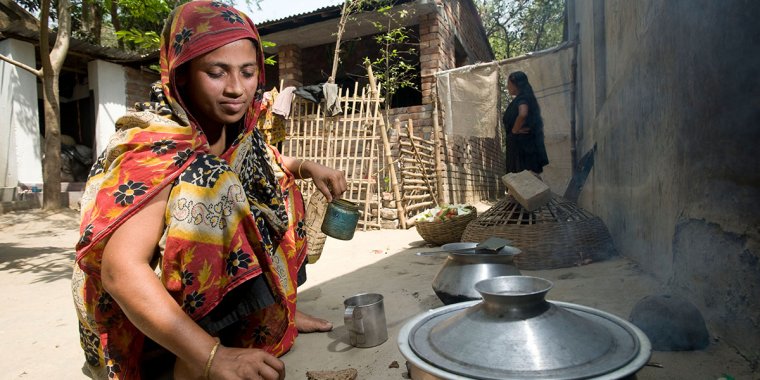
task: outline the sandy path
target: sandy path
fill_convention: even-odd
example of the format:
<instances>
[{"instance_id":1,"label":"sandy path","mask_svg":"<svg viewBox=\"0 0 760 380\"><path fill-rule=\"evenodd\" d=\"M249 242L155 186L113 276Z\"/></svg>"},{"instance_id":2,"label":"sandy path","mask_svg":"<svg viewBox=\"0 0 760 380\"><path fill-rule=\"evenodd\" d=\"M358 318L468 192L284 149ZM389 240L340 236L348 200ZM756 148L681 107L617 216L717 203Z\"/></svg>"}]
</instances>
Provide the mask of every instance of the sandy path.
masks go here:
<instances>
[{"instance_id":1,"label":"sandy path","mask_svg":"<svg viewBox=\"0 0 760 380\"><path fill-rule=\"evenodd\" d=\"M358 370L360 379L402 379L406 375L405 361L398 350L396 342L398 332L405 321L419 313L442 305L431 289L430 283L443 262L444 257L420 257L413 254L425 245L413 229L358 232L352 241L327 240L322 258L308 269L308 281L299 290L299 306L302 310L330 320L336 325L334 331L326 334L305 334L300 336L293 350L283 357L289 379L304 379L307 370L331 370L353 367ZM78 341L77 324L70 293L70 280L73 247L77 239L77 213L69 210L53 214L34 210L0 215L0 340L0 379L88 379L82 372L84 358ZM656 280L640 272L635 264L622 257L604 262L559 270L522 272L552 280L555 285L546 298L594 307L626 318L637 301L644 296L661 292L662 286ZM716 337L707 350L697 352L653 353L652 360L665 368L645 367L638 373L638 379L717 379L725 373L737 379L760 380L760 374L753 373L744 359ZM390 340L377 347L361 349L350 347L342 318L344 298L367 290L384 294Z\"/></svg>"}]
</instances>

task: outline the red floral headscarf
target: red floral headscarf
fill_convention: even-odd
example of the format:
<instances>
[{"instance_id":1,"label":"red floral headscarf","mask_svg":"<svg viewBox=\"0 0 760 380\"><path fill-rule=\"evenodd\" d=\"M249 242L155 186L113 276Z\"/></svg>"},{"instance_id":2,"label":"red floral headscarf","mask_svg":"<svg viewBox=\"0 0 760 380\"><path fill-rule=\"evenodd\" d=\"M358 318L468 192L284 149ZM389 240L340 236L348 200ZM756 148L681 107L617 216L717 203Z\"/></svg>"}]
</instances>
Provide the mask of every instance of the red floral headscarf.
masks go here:
<instances>
[{"instance_id":1,"label":"red floral headscarf","mask_svg":"<svg viewBox=\"0 0 760 380\"><path fill-rule=\"evenodd\" d=\"M180 96L175 79L177 69L192 59L231 42L248 38L258 44L259 88L264 86L264 57L258 33L252 21L236 9L218 1L192 1L176 8L170 15L162 33L160 57L162 91L165 102L170 107L174 121L182 125L161 125L158 114L153 120L123 119L116 123L117 133L91 170L87 188L83 197L82 212L81 237L77 245L77 262L88 273L99 276L102 245L93 256L87 254L98 244L104 245L106 238L120 225L159 191L176 179L198 153L209 153L209 144L202 130ZM275 234L281 233L283 225L288 223L286 213L280 201L282 196L269 167L256 167L258 177L264 178L261 188L247 195L256 206L262 208ZM267 152L263 139L255 128L260 108L258 99L251 104L243 122L243 132L253 132L255 140L254 148L260 156Z\"/></svg>"},{"instance_id":2,"label":"red floral headscarf","mask_svg":"<svg viewBox=\"0 0 760 380\"><path fill-rule=\"evenodd\" d=\"M162 34L163 41L160 53L161 79L164 95L176 114L187 124L195 124L192 115L186 115L187 106L179 96L175 78L178 68L192 59L229 43L246 38L256 42L258 49L259 88L264 88L265 81L264 68L264 56L257 29L253 23L246 15L219 1L194 1L177 7L171 14ZM245 122L246 129L254 127L260 98L249 109Z\"/></svg>"}]
</instances>

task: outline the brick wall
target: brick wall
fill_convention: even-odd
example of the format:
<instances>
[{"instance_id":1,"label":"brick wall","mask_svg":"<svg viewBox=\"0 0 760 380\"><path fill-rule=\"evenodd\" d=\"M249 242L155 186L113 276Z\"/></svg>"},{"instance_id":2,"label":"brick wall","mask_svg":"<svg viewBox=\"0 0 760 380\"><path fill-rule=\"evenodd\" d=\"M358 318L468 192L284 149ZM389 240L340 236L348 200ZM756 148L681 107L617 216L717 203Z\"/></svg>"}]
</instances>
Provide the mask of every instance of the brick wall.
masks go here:
<instances>
[{"instance_id":1,"label":"brick wall","mask_svg":"<svg viewBox=\"0 0 760 380\"><path fill-rule=\"evenodd\" d=\"M425 15L419 15L420 47L420 58L421 77L422 105L432 104L433 100L433 89L435 86L435 78L434 74L439 71L446 70L454 68L454 44L452 38L451 29L445 24L441 22L439 14L435 12Z\"/></svg>"},{"instance_id":2,"label":"brick wall","mask_svg":"<svg viewBox=\"0 0 760 380\"><path fill-rule=\"evenodd\" d=\"M471 0L435 0L441 11L419 16L419 31L422 105L390 109L389 126L398 121L405 123L409 118L413 120L415 134L426 139L433 138L433 103L435 92L435 72L456 68L456 43L457 39L468 55L468 62L487 62L493 60L493 56L485 36L477 10ZM446 173L444 180L444 201L451 203L473 203L488 199L493 200L503 196L504 186L500 179L505 171L505 159L500 138L479 138L448 135L444 137L442 156ZM391 130L391 144L395 142L395 131ZM439 115L439 124L443 126L442 111Z\"/></svg>"},{"instance_id":3,"label":"brick wall","mask_svg":"<svg viewBox=\"0 0 760 380\"><path fill-rule=\"evenodd\" d=\"M390 110L389 115L390 120L389 125L393 125L397 121L404 123L411 119L413 123L415 134L426 139L432 138L433 134L433 121L432 117L433 107L432 103L431 104L423 105L395 108Z\"/></svg>"},{"instance_id":4,"label":"brick wall","mask_svg":"<svg viewBox=\"0 0 760 380\"><path fill-rule=\"evenodd\" d=\"M480 17L473 2L469 0L456 0L454 1L447 1L444 7L445 15L444 22L450 25L449 30L460 42L468 55L469 60L469 64L492 61L494 58L485 34Z\"/></svg>"},{"instance_id":5,"label":"brick wall","mask_svg":"<svg viewBox=\"0 0 760 380\"><path fill-rule=\"evenodd\" d=\"M475 203L482 200L495 200L504 195L504 187L501 178L505 171L505 154L502 149L502 144L498 138L484 138L447 135L442 138L442 157L445 171L443 195L446 202L451 203ZM415 135L426 139L432 139L434 135L433 118L433 104L398 108L390 110L390 126L394 126L398 121L403 129L409 119L413 121ZM393 156L397 157L398 137L394 128L389 129L389 138Z\"/></svg>"},{"instance_id":6,"label":"brick wall","mask_svg":"<svg viewBox=\"0 0 760 380\"><path fill-rule=\"evenodd\" d=\"M495 200L504 195L504 187L501 178L505 171L505 155L502 150L500 141L497 139L446 135L444 139L444 158L447 177L444 181L444 199L450 203L473 203L483 200Z\"/></svg>"},{"instance_id":7,"label":"brick wall","mask_svg":"<svg viewBox=\"0 0 760 380\"><path fill-rule=\"evenodd\" d=\"M404 119L410 116L420 128L415 127L416 133L425 138L432 136L432 107L435 90L435 72L456 68L456 40L460 43L468 55L467 62L486 62L494 59L485 36L477 10L471 0L435 0L441 10L420 17L420 42L423 104L420 109L409 107L391 112L392 117ZM504 156L501 139L497 138L479 138L448 135L444 137L443 150L442 154L446 171L444 182L444 201L451 203L472 203L488 199L496 199L503 194L504 187L500 179L505 170ZM439 118L439 123L443 126L443 120Z\"/></svg>"},{"instance_id":8,"label":"brick wall","mask_svg":"<svg viewBox=\"0 0 760 380\"><path fill-rule=\"evenodd\" d=\"M279 66L278 68L280 81L283 81L285 86L299 86L303 84L303 74L301 66L302 65L301 48L295 45L286 45L278 48Z\"/></svg>"},{"instance_id":9,"label":"brick wall","mask_svg":"<svg viewBox=\"0 0 760 380\"><path fill-rule=\"evenodd\" d=\"M150 90L152 83L160 79L160 75L157 73L124 66L126 81L126 98L127 102L126 106L129 108L133 108L135 103L149 101L150 99Z\"/></svg>"}]
</instances>

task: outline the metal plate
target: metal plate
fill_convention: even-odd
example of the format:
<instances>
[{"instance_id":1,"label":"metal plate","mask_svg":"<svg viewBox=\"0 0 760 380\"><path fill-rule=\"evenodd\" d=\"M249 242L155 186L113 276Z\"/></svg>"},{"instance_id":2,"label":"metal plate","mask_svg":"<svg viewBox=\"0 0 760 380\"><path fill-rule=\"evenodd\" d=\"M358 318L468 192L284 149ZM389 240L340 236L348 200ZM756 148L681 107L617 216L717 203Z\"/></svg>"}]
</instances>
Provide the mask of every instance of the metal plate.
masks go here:
<instances>
[{"instance_id":1,"label":"metal plate","mask_svg":"<svg viewBox=\"0 0 760 380\"><path fill-rule=\"evenodd\" d=\"M455 255L470 255L474 254L491 255L496 255L513 256L521 253L522 251L518 248L512 246L506 245L496 250L479 249L476 247L479 243L471 242L458 242L456 243L449 243L441 246L441 250L448 252Z\"/></svg>"}]
</instances>

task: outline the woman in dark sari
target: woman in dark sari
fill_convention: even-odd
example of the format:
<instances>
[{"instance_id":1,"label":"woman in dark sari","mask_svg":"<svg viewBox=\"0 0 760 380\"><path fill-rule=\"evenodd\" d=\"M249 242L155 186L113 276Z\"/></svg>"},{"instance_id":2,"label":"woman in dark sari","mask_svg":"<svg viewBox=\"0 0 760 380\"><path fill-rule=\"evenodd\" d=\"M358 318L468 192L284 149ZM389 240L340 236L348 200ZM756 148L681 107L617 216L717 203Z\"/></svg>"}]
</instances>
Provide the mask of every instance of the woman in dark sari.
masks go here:
<instances>
[{"instance_id":1,"label":"woman in dark sari","mask_svg":"<svg viewBox=\"0 0 760 380\"><path fill-rule=\"evenodd\" d=\"M515 173L528 170L536 174L543 173L543 167L549 163L544 142L543 122L540 109L526 74L520 70L510 74L508 80L508 91L513 98L503 116L503 122L507 135L507 155L506 159L507 173Z\"/></svg>"}]
</instances>

